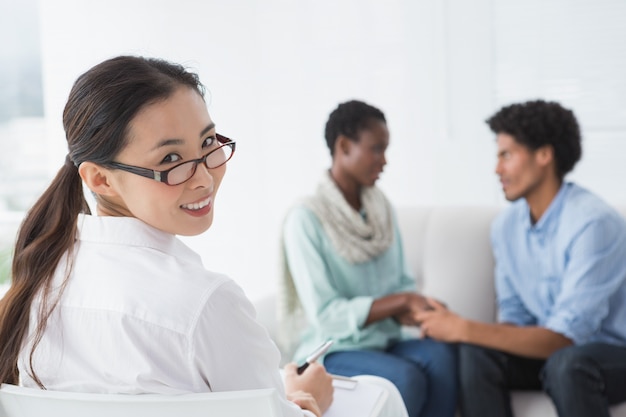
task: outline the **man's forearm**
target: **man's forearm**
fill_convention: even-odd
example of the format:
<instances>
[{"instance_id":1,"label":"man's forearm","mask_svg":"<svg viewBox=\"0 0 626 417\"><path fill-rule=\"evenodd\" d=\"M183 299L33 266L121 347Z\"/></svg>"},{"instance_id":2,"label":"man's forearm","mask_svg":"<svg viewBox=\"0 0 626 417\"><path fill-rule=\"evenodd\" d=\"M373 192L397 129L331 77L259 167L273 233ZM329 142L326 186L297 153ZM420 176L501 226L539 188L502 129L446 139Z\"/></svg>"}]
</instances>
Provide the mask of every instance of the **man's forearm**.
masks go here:
<instances>
[{"instance_id":1,"label":"man's forearm","mask_svg":"<svg viewBox=\"0 0 626 417\"><path fill-rule=\"evenodd\" d=\"M506 324L491 324L467 320L462 342L478 345L503 351L508 353L526 357L545 359L558 349L574 344L570 339L560 334L545 328L536 326L529 326L525 327Z\"/></svg>"}]
</instances>

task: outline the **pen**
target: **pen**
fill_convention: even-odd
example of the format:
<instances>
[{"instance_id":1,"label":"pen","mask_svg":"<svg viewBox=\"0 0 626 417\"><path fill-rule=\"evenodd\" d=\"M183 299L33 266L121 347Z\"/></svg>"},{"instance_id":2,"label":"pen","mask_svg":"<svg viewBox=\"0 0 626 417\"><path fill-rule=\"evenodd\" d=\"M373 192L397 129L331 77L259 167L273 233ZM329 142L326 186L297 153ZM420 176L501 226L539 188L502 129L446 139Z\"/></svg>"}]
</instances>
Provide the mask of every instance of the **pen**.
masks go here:
<instances>
[{"instance_id":1,"label":"pen","mask_svg":"<svg viewBox=\"0 0 626 417\"><path fill-rule=\"evenodd\" d=\"M328 340L315 350L307 357L305 362L297 368L297 373L298 375L302 374L311 363L316 361L319 357L326 353L330 347L333 343L333 340Z\"/></svg>"}]
</instances>

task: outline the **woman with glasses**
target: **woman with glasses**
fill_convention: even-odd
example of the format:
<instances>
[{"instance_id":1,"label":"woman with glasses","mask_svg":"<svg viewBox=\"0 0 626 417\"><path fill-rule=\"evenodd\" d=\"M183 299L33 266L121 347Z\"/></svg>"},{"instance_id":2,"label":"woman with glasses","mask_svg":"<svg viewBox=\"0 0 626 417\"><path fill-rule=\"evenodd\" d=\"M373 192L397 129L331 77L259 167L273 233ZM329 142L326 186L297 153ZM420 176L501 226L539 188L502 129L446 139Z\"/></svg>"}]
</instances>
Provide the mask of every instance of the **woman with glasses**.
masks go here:
<instances>
[{"instance_id":1,"label":"woman with glasses","mask_svg":"<svg viewBox=\"0 0 626 417\"><path fill-rule=\"evenodd\" d=\"M313 363L299 376L293 363L285 368L286 396L278 369L279 353L263 327L254 320L254 309L239 286L225 276L205 270L199 257L175 237L201 234L212 225L215 201L226 167L236 148L235 142L218 133L203 100L203 88L196 75L179 66L160 60L120 56L100 63L78 78L72 89L63 116L69 152L55 179L28 213L20 229L14 253L11 288L0 303L0 382L57 390L108 393L174 393L279 388L283 416L320 415L328 408L333 396L331 377L321 365ZM83 195L83 182L95 196L97 212L92 215Z\"/></svg>"}]
</instances>

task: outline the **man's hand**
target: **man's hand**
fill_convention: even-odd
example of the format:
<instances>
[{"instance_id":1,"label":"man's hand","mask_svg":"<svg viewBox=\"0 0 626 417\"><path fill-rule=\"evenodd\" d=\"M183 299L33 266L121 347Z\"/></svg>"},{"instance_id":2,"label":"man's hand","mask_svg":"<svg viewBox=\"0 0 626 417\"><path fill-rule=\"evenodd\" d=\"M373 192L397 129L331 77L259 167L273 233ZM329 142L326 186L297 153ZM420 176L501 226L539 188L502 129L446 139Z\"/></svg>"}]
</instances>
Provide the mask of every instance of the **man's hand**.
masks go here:
<instances>
[{"instance_id":1,"label":"man's hand","mask_svg":"<svg viewBox=\"0 0 626 417\"><path fill-rule=\"evenodd\" d=\"M367 325L385 319L392 318L403 325L412 326L418 326L419 324L415 318L416 314L423 311L433 309L426 297L414 292L400 292L381 297L377 299L373 302L366 320L364 324Z\"/></svg>"},{"instance_id":2,"label":"man's hand","mask_svg":"<svg viewBox=\"0 0 626 417\"><path fill-rule=\"evenodd\" d=\"M435 300L429 298L427 300L432 309L427 311L421 311L415 315L415 320L420 322L422 336L427 337L446 342L459 342L464 341L467 331L467 321L460 316L447 309L446 306Z\"/></svg>"}]
</instances>

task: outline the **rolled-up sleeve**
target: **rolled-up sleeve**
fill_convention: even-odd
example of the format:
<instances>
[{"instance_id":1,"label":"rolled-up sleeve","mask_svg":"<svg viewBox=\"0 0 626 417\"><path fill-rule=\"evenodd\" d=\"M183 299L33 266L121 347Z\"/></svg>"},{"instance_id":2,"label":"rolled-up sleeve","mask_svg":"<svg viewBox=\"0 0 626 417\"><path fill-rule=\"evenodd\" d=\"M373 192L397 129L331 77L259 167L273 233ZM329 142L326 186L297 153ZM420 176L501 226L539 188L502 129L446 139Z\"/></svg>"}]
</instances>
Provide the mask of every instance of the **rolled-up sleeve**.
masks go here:
<instances>
[{"instance_id":1,"label":"rolled-up sleeve","mask_svg":"<svg viewBox=\"0 0 626 417\"><path fill-rule=\"evenodd\" d=\"M600 328L602 322L609 313L609 299L626 280L626 237L623 232L623 228L614 217L603 217L589 222L577 234L567 249L565 273L562 282L562 286L550 315L545 323L546 327L571 339L577 344L588 342Z\"/></svg>"}]
</instances>

